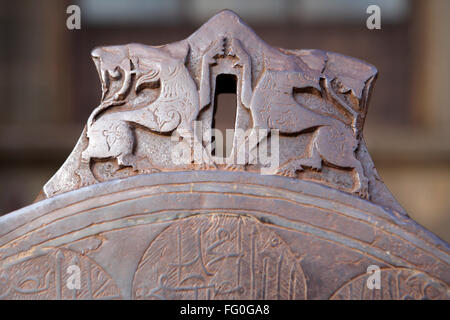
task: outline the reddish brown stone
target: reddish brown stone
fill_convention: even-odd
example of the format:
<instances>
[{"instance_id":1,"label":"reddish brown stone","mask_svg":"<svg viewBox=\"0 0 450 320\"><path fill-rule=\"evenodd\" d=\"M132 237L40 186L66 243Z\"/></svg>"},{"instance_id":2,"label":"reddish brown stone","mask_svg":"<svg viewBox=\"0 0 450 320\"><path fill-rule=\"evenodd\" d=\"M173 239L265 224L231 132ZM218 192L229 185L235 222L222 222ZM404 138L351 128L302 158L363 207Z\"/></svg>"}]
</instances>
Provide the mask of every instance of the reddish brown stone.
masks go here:
<instances>
[{"instance_id":1,"label":"reddish brown stone","mask_svg":"<svg viewBox=\"0 0 450 320\"><path fill-rule=\"evenodd\" d=\"M289 50L270 47L260 39L231 11L222 11L185 40L159 47L136 44L98 48L91 52L101 79L103 93L100 105L94 109L76 146L66 162L44 187L39 202L0 217L0 299L359 299L448 299L450 246L410 219L379 178L362 136L368 101L377 72L373 66L353 58L318 50ZM207 147L212 136L199 136L198 132L207 132L213 124L216 93L235 89L238 96L235 129L256 129L243 140L235 134L230 161L225 163ZM274 163L252 162L245 142L254 139L256 151L264 151L265 141L269 141ZM371 280L378 273L380 288L373 288ZM220 88L218 76L232 81ZM78 271L80 288L74 288L74 277ZM185 164L176 161L193 155L197 155ZM195 121L202 121L200 131L196 131ZM186 149L174 154L181 143ZM275 130L269 135L260 133L268 129ZM367 270L381 270L373 275ZM246 156L239 162L239 154Z\"/></svg>"}]
</instances>

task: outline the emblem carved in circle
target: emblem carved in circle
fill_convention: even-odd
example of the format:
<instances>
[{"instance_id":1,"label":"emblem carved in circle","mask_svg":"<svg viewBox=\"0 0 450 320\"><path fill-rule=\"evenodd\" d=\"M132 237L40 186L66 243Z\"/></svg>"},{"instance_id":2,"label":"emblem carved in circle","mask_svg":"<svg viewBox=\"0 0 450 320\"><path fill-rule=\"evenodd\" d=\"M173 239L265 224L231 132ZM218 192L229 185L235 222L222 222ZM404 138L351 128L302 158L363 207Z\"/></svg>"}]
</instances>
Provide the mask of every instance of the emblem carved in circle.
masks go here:
<instances>
[{"instance_id":1,"label":"emblem carved in circle","mask_svg":"<svg viewBox=\"0 0 450 320\"><path fill-rule=\"evenodd\" d=\"M6 269L0 270L0 299L28 299L32 300L43 299L47 300L52 299L60 300L65 299L116 299L120 298L119 290L109 275L91 259L74 251L65 249L56 249L45 255L38 256L16 264ZM80 289L71 289L67 284L71 274L67 271L70 266L77 266L80 271Z\"/></svg>"},{"instance_id":2,"label":"emblem carved in circle","mask_svg":"<svg viewBox=\"0 0 450 320\"><path fill-rule=\"evenodd\" d=\"M165 230L152 242L142 258L135 275L133 290L133 297L137 299L306 299L305 277L300 265L286 243L272 230L251 218L230 215L216 214L197 216L181 220L173 224Z\"/></svg>"},{"instance_id":3,"label":"emblem carved in circle","mask_svg":"<svg viewBox=\"0 0 450 320\"><path fill-rule=\"evenodd\" d=\"M446 300L450 298L448 287L445 283L429 276L422 272L415 270L399 268L381 269L381 278L380 289L368 289L366 283L370 274L361 275L343 286L330 298L333 300L432 300L436 299L441 300Z\"/></svg>"}]
</instances>

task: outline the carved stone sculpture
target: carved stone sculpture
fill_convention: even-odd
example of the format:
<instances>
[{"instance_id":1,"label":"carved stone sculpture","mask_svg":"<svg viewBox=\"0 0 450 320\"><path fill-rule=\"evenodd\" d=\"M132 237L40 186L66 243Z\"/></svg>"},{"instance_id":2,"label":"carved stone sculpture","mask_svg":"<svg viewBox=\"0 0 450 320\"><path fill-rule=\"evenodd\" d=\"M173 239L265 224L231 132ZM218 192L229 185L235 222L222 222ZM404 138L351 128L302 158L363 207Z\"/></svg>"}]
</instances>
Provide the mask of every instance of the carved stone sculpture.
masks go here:
<instances>
[{"instance_id":1,"label":"carved stone sculpture","mask_svg":"<svg viewBox=\"0 0 450 320\"><path fill-rule=\"evenodd\" d=\"M97 48L91 52L102 83L102 101L89 117L86 128L72 154L64 165L44 187L42 196L47 197L111 179L153 172L200 169L234 170L259 172L261 163L250 163L246 142L256 139L255 148L265 139L270 143L270 130L278 130L280 137L279 167L273 168L273 174L311 180L353 193L399 211L403 211L380 181L366 148L361 134L371 88L377 74L376 69L367 63L337 54L315 50L288 50L272 48L259 39L236 15L225 11L213 18L186 40L156 48L138 44ZM201 134L212 128L217 78L222 75L232 75L235 82L238 99L236 129L248 130L249 134L243 138L236 132L230 163L222 165L211 155L210 138ZM175 145L171 133L176 132L194 153L193 141L201 141L202 155L198 161L176 163L172 154ZM202 129L195 131L195 121L201 122ZM236 162L239 153L245 154L241 163Z\"/></svg>"},{"instance_id":2,"label":"carved stone sculpture","mask_svg":"<svg viewBox=\"0 0 450 320\"><path fill-rule=\"evenodd\" d=\"M135 44L97 48L91 52L102 84L102 100L90 116L75 148L61 168L45 185L36 203L0 218L0 298L49 299L377 299L449 299L449 245L412 221L383 184L368 153L362 134L369 98L378 70L365 62L335 53L316 50L288 50L271 47L263 41L233 12L223 10L185 40L158 47ZM232 153L225 159L215 152L213 140L215 97L218 92L231 91L235 89L237 100ZM71 269L80 271L79 287L67 286ZM380 270L379 288L370 285L373 275L366 270ZM217 84L221 76L228 80L227 88ZM261 160L266 153L271 161Z\"/></svg>"}]
</instances>

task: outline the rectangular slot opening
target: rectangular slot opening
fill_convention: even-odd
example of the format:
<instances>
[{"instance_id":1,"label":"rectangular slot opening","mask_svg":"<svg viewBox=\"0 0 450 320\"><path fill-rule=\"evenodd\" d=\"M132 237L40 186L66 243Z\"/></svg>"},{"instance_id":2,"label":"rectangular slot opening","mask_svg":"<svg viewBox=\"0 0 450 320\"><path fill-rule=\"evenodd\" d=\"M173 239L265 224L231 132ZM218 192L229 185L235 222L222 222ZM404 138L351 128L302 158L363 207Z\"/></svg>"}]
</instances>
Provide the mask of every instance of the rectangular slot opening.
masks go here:
<instances>
[{"instance_id":1,"label":"rectangular slot opening","mask_svg":"<svg viewBox=\"0 0 450 320\"><path fill-rule=\"evenodd\" d=\"M211 128L214 129L220 130L223 139L222 152L223 157L229 157L231 153L233 141L233 136L227 137L226 129L233 129L234 131L235 126L237 107L237 97L236 93L237 83L237 76L230 74L221 74L216 77L216 81L214 103L214 110ZM215 149L220 147L218 142L212 152L212 156L219 156L220 152ZM212 138L211 143L215 143L215 138L213 135Z\"/></svg>"}]
</instances>

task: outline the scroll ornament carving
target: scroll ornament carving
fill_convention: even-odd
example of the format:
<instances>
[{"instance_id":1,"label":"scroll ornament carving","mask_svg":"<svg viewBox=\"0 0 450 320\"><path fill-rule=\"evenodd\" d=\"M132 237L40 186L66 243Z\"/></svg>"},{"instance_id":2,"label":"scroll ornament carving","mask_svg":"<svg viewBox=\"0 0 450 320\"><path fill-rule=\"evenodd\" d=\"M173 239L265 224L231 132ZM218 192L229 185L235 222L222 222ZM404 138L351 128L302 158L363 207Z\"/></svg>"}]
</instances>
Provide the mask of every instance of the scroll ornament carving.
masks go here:
<instances>
[{"instance_id":1,"label":"scroll ornament carving","mask_svg":"<svg viewBox=\"0 0 450 320\"><path fill-rule=\"evenodd\" d=\"M365 274L355 278L346 284L335 293L331 298L333 300L421 300L446 300L450 299L450 293L447 284L424 273L417 270L402 268L381 269L381 279L380 288L371 290L367 288L367 279L369 275Z\"/></svg>"},{"instance_id":2,"label":"scroll ornament carving","mask_svg":"<svg viewBox=\"0 0 450 320\"><path fill-rule=\"evenodd\" d=\"M88 299L117 299L121 298L119 290L111 278L99 265L89 258L74 251L66 249L54 249L47 254L41 255L18 263L5 269L0 270L0 299L44 299L48 300L57 299L59 300L64 299L72 300L77 299L83 300ZM79 288L72 288L66 284L70 281L71 274L67 272L68 271L70 266L75 266L80 269L79 278L80 276Z\"/></svg>"},{"instance_id":3,"label":"scroll ornament carving","mask_svg":"<svg viewBox=\"0 0 450 320\"><path fill-rule=\"evenodd\" d=\"M276 234L255 219L219 214L213 217L198 216L175 223L157 237L150 245L139 264L134 281L134 298L141 299L282 299L306 299L306 282L301 266L287 244Z\"/></svg>"}]
</instances>

